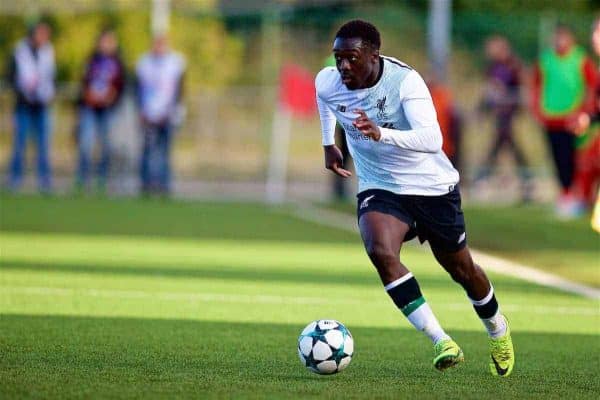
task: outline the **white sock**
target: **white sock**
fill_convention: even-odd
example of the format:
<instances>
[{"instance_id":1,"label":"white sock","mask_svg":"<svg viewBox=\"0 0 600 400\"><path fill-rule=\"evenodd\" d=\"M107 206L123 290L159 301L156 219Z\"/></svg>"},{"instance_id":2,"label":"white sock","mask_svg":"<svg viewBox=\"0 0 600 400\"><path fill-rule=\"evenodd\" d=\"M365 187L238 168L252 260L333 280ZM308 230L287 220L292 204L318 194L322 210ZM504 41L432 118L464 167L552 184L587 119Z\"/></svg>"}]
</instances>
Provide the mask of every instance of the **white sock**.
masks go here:
<instances>
[{"instance_id":1,"label":"white sock","mask_svg":"<svg viewBox=\"0 0 600 400\"><path fill-rule=\"evenodd\" d=\"M443 339L449 339L450 337L444 331L427 303L424 303L407 316L408 319L415 328L423 332L431 339L434 344Z\"/></svg>"},{"instance_id":2,"label":"white sock","mask_svg":"<svg viewBox=\"0 0 600 400\"><path fill-rule=\"evenodd\" d=\"M495 339L502 336L506 333L507 328L505 318L501 314L499 310L493 317L486 319L481 319L490 337Z\"/></svg>"},{"instance_id":3,"label":"white sock","mask_svg":"<svg viewBox=\"0 0 600 400\"><path fill-rule=\"evenodd\" d=\"M488 307L492 306L496 308L495 314L489 318L480 318L488 333L491 338L497 338L503 336L506 332L507 327L505 319L500 312L500 310L494 295L494 290L492 286L490 286L490 291L482 300L476 300L470 299L470 300L478 314L487 306Z\"/></svg>"},{"instance_id":4,"label":"white sock","mask_svg":"<svg viewBox=\"0 0 600 400\"><path fill-rule=\"evenodd\" d=\"M396 280L385 285L385 289L396 305L416 329L425 333L431 339L434 344L443 339L449 339L449 336L444 332L429 306L423 297L417 282L409 271L408 273Z\"/></svg>"}]
</instances>

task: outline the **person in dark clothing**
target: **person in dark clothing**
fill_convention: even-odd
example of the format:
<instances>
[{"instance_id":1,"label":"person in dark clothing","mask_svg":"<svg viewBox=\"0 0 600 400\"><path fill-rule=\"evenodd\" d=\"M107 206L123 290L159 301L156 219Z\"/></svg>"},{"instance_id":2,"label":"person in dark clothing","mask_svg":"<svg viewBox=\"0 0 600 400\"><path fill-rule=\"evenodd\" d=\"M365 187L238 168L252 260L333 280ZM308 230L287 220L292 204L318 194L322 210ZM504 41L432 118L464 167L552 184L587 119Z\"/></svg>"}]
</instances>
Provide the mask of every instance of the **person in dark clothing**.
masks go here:
<instances>
[{"instance_id":1,"label":"person in dark clothing","mask_svg":"<svg viewBox=\"0 0 600 400\"><path fill-rule=\"evenodd\" d=\"M125 80L125 69L118 52L118 42L115 33L111 30L104 30L99 36L94 50L87 64L82 84L81 105L79 111L79 123L77 135L79 152L79 157L76 180L77 189L82 190L88 184L92 162L93 149L96 139L100 146L100 155L96 170L98 177L98 186L101 192L105 190L109 168L110 152L109 132L116 106L123 92Z\"/></svg>"},{"instance_id":2,"label":"person in dark clothing","mask_svg":"<svg viewBox=\"0 0 600 400\"><path fill-rule=\"evenodd\" d=\"M486 84L484 94L480 106L480 110L492 112L495 122L495 136L483 166L477 175L476 180L487 179L491 174L496 166L499 153L503 148L511 153L517 165L518 173L521 183L521 196L523 201L529 201L531 194L530 176L525 155L516 142L514 138L513 121L521 105L522 68L521 63L513 53L510 45L507 39L501 36L493 36L487 40L485 47L488 64L486 71Z\"/></svg>"}]
</instances>

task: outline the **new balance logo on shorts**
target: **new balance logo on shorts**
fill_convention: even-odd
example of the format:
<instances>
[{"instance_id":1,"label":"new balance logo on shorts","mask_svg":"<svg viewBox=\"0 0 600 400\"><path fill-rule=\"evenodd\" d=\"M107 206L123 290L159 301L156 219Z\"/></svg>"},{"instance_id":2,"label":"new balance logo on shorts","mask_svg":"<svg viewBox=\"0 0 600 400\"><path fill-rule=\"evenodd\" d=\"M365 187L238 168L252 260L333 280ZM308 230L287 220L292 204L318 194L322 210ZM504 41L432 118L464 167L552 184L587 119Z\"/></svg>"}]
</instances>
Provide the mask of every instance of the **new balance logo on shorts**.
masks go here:
<instances>
[{"instance_id":1,"label":"new balance logo on shorts","mask_svg":"<svg viewBox=\"0 0 600 400\"><path fill-rule=\"evenodd\" d=\"M375 195L371 195L371 196L366 197L362 202L360 206L360 209L364 209L364 208L368 207L368 203L371 199L375 197Z\"/></svg>"}]
</instances>

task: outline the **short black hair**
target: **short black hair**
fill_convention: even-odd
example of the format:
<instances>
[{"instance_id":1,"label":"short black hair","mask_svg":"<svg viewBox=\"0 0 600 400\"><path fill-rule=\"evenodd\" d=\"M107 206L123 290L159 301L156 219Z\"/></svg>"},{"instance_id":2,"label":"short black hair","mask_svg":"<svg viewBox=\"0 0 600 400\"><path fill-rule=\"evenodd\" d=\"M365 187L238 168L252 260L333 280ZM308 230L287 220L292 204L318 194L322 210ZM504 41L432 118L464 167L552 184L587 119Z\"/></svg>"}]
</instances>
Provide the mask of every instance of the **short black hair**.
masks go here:
<instances>
[{"instance_id":1,"label":"short black hair","mask_svg":"<svg viewBox=\"0 0 600 400\"><path fill-rule=\"evenodd\" d=\"M335 38L359 38L364 42L368 43L374 49L379 50L381 45L380 33L375 26L367 21L356 19L348 22L341 26L337 32Z\"/></svg>"}]
</instances>

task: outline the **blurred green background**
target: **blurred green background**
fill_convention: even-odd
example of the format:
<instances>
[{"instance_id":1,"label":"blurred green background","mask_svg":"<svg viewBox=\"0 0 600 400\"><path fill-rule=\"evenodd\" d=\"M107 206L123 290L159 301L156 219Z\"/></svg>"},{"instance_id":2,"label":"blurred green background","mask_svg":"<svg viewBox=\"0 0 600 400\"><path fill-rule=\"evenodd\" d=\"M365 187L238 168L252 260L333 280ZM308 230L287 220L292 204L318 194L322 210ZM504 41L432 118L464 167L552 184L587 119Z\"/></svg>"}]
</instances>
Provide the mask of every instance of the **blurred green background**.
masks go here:
<instances>
[{"instance_id":1,"label":"blurred green background","mask_svg":"<svg viewBox=\"0 0 600 400\"><path fill-rule=\"evenodd\" d=\"M332 36L339 25L351 18L364 18L376 24L382 32L384 54L399 58L427 76L430 72L427 56L427 21L429 2L422 0L398 1L293 1L171 0L170 35L174 48L185 55L188 62L185 97L187 117L175 142L175 173L178 181L264 183L268 166L270 129L277 97L278 72L281 66L291 62L301 65L314 75L319 71L330 50ZM482 44L489 35L497 33L507 36L526 65L530 64L547 41L550 29L557 22L567 23L573 28L580 43L588 49L591 24L600 9L599 0L547 1L487 0L457 0L452 2L452 29L448 81L455 103L464 120L463 159L463 180L466 184L484 160L492 135L492 122L475 114L481 95L484 63ZM25 34L27 25L42 15L50 20L53 26L60 90L54 109L53 165L58 175L70 180L75 164L76 149L73 142L74 102L83 66L99 30L107 25L115 27L121 40L122 53L130 72L139 56L148 49L151 37L151 0L101 1L97 0L3 2L0 6L0 61L7 58L15 42ZM314 198L329 183L329 176L323 172L318 117L293 120L288 176L289 183L299 185L296 193L309 192ZM542 202L552 199L555 190L546 142L525 108L518 117L516 139L525 150L532 174L538 177L536 195ZM139 150L139 138L135 126L126 117L115 133L116 176L134 176ZM500 169L495 181L479 194L480 201L503 201L512 191L495 189L513 187L515 172L510 158L501 156ZM0 169L6 168L11 142L11 96L4 84L0 90ZM131 108L123 107L125 116L132 114Z\"/></svg>"}]
</instances>

